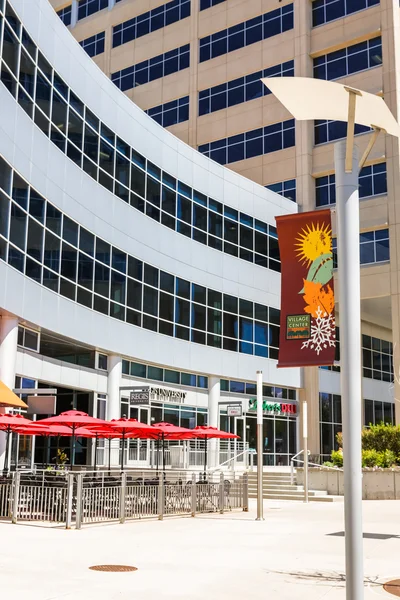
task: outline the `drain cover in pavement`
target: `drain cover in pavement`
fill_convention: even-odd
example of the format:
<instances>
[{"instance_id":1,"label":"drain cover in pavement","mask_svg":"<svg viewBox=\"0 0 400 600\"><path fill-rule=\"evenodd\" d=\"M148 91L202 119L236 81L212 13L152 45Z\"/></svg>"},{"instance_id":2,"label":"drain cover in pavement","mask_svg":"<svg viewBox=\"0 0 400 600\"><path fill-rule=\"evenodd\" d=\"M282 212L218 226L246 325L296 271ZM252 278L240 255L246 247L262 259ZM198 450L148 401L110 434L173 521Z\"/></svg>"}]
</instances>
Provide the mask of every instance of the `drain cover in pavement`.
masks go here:
<instances>
[{"instance_id":1,"label":"drain cover in pavement","mask_svg":"<svg viewBox=\"0 0 400 600\"><path fill-rule=\"evenodd\" d=\"M391 594L395 596L400 597L400 579L396 579L398 580L393 580L388 582L383 585L384 590Z\"/></svg>"},{"instance_id":2,"label":"drain cover in pavement","mask_svg":"<svg viewBox=\"0 0 400 600\"><path fill-rule=\"evenodd\" d=\"M123 565L95 565L97 566L92 566L88 568L91 570L107 572L121 572L136 571L137 569L136 567Z\"/></svg>"}]
</instances>

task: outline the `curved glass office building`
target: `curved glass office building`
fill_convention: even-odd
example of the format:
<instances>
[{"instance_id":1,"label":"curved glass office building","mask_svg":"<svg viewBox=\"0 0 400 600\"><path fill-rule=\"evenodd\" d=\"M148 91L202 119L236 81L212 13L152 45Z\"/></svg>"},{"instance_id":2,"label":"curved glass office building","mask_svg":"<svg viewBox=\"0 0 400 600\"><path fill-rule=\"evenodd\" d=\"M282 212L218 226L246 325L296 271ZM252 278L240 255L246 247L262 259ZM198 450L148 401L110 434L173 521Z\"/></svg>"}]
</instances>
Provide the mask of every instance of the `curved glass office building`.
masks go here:
<instances>
[{"instance_id":1,"label":"curved glass office building","mask_svg":"<svg viewBox=\"0 0 400 600\"><path fill-rule=\"evenodd\" d=\"M239 433L242 443L255 447L254 395L256 370L263 370L265 403L265 463L286 465L297 450L297 402L301 379L300 369L278 370L280 267L274 216L296 211L295 203L229 170L191 148L156 123L108 79L66 29L47 0L0 0L0 280L0 378L11 388L57 388L57 413L73 407L109 419L127 415L148 422L164 420L189 427L206 423ZM148 446L134 442L128 454L128 465L149 465ZM144 407L130 405L129 386L150 386L150 403ZM78 463L91 462L91 448L86 444L78 452ZM228 405L242 404L243 416L229 416ZM177 61L186 61L183 50ZM21 461L26 450L20 446Z\"/></svg>"}]
</instances>

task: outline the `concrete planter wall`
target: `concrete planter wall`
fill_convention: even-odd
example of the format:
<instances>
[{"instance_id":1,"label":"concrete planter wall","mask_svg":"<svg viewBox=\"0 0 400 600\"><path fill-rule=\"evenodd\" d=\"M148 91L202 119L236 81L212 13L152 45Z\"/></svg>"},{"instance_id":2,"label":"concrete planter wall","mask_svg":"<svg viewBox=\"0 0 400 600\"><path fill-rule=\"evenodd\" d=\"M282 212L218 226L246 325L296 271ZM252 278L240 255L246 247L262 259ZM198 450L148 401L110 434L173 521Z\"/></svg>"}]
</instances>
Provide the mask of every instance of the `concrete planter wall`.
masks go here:
<instances>
[{"instance_id":1,"label":"concrete planter wall","mask_svg":"<svg viewBox=\"0 0 400 600\"><path fill-rule=\"evenodd\" d=\"M363 499L368 500L389 500L400 499L400 469L381 469L377 470L369 469L363 469L363 476L362 480L363 488ZM309 490L326 491L331 495L343 495L344 490L343 477L343 472L338 470L333 470L321 468L309 468ZM304 470L301 468L297 468L297 485L303 485L304 479Z\"/></svg>"}]
</instances>

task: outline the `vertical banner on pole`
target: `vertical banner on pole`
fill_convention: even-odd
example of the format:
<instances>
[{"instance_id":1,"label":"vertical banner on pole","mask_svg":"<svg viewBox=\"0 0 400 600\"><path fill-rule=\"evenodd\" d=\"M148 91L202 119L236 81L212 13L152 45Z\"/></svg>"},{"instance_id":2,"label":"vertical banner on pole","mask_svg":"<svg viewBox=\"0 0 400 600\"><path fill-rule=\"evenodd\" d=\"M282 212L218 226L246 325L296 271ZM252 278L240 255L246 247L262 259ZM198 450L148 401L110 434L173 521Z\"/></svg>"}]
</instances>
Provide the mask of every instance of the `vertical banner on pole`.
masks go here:
<instances>
[{"instance_id":1,"label":"vertical banner on pole","mask_svg":"<svg viewBox=\"0 0 400 600\"><path fill-rule=\"evenodd\" d=\"M330 209L276 217L282 271L281 288L280 342L278 367L297 367L333 365L335 357L335 323L334 308L335 304L333 274L332 233Z\"/></svg>"}]
</instances>

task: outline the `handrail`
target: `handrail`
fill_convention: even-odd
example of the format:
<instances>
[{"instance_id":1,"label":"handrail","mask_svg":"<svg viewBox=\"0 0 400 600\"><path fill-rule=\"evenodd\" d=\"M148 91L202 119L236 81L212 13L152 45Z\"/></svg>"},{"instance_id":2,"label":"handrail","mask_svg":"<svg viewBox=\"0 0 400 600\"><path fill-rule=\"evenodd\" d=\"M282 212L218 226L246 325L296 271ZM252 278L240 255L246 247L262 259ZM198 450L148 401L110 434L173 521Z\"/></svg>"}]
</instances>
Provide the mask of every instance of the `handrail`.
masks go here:
<instances>
[{"instance_id":1,"label":"handrail","mask_svg":"<svg viewBox=\"0 0 400 600\"><path fill-rule=\"evenodd\" d=\"M303 462L304 464L304 461L300 461L300 460L296 458L304 453L304 449L302 449L290 459L290 481L292 486L294 483L294 462L296 459L296 462ZM309 457L310 454L310 451L308 449L307 453Z\"/></svg>"},{"instance_id":2,"label":"handrail","mask_svg":"<svg viewBox=\"0 0 400 600\"><path fill-rule=\"evenodd\" d=\"M234 460L238 460L236 459L241 456L249 453L250 449L248 448L243 451L235 455L222 463L221 463L216 467L212 469L208 469L208 472L211 473L220 470L221 467L225 465Z\"/></svg>"},{"instance_id":3,"label":"handrail","mask_svg":"<svg viewBox=\"0 0 400 600\"><path fill-rule=\"evenodd\" d=\"M312 466L317 467L323 469L329 470L333 470L336 472L343 472L343 469L339 467L333 467L322 465L317 463L309 462L308 464ZM299 459L295 459L297 463L298 462L304 463L305 462Z\"/></svg>"},{"instance_id":4,"label":"handrail","mask_svg":"<svg viewBox=\"0 0 400 600\"><path fill-rule=\"evenodd\" d=\"M291 470L291 485L295 484L294 483L294 461L305 464L304 463L304 461L296 457L305 452L302 450L297 454L291 458L290 464ZM333 470L337 472L343 471L343 469L339 468L320 465L316 463L310 462L308 461L308 468L309 466L313 466L326 469L329 470ZM310 455L310 451L308 451L308 455Z\"/></svg>"}]
</instances>

